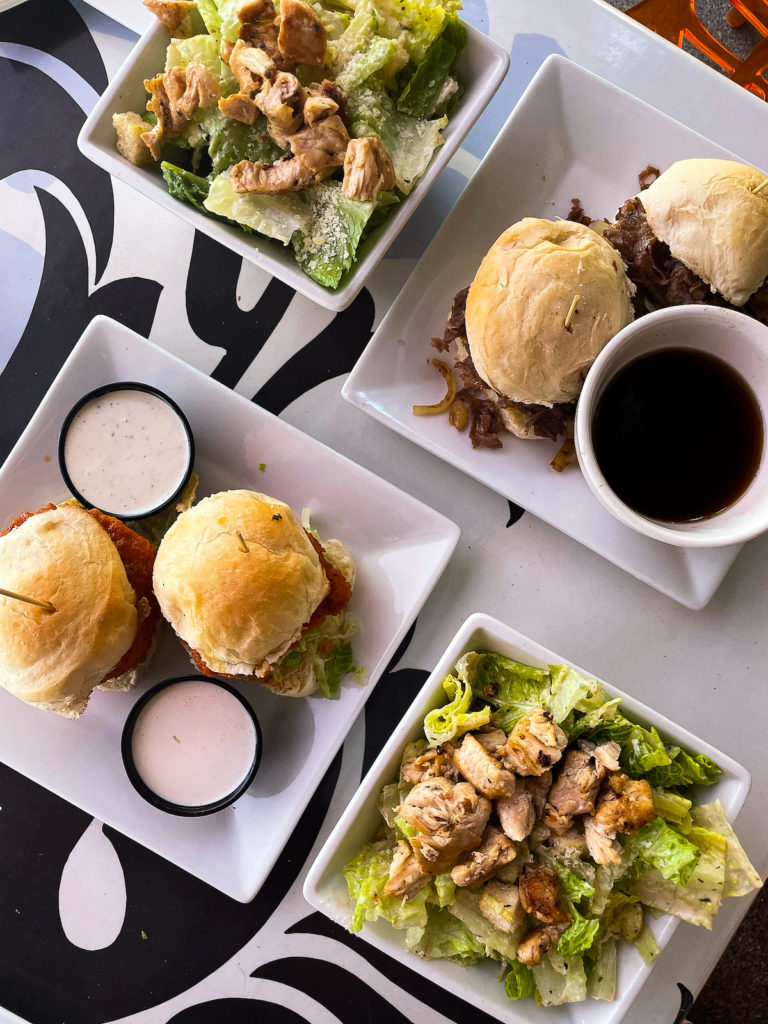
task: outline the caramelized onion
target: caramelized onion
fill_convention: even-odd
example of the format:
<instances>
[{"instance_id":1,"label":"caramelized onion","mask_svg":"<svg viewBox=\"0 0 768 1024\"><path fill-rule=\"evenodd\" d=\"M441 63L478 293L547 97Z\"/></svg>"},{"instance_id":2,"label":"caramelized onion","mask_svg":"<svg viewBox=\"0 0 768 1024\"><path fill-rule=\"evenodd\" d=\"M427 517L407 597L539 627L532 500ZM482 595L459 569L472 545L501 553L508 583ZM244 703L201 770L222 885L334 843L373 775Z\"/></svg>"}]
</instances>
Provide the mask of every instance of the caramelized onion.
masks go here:
<instances>
[{"instance_id":1,"label":"caramelized onion","mask_svg":"<svg viewBox=\"0 0 768 1024\"><path fill-rule=\"evenodd\" d=\"M468 421L468 412L465 403L460 399L456 399L451 405L449 411L449 423L453 426L460 432L464 430Z\"/></svg>"},{"instance_id":2,"label":"caramelized onion","mask_svg":"<svg viewBox=\"0 0 768 1024\"><path fill-rule=\"evenodd\" d=\"M448 364L441 360L433 359L431 364L436 367L442 375L447 385L447 395L439 402L432 405L414 405L412 410L414 414L419 416L439 414L447 410L453 404L456 394L456 386L452 371Z\"/></svg>"}]
</instances>

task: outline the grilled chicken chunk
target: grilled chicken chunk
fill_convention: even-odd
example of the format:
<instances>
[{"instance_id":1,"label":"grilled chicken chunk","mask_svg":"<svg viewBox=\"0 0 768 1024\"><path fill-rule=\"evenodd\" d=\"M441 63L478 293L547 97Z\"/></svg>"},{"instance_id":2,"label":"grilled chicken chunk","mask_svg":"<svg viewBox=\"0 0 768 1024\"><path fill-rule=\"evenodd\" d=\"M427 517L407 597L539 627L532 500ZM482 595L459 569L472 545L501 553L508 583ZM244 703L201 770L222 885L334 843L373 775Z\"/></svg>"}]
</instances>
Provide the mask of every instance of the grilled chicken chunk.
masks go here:
<instances>
[{"instance_id":1,"label":"grilled chicken chunk","mask_svg":"<svg viewBox=\"0 0 768 1024\"><path fill-rule=\"evenodd\" d=\"M393 165L388 153L379 140L373 137L351 139L347 148L344 163L344 175L342 190L345 196L352 199L364 201L376 199L382 190L391 189L395 183L395 174Z\"/></svg>"},{"instance_id":2,"label":"grilled chicken chunk","mask_svg":"<svg viewBox=\"0 0 768 1024\"><path fill-rule=\"evenodd\" d=\"M259 47L248 45L238 38L230 55L229 66L240 87L240 91L245 94L251 96L261 89L265 81L273 79L277 73L277 68L274 62L265 51Z\"/></svg>"},{"instance_id":3,"label":"grilled chicken chunk","mask_svg":"<svg viewBox=\"0 0 768 1024\"><path fill-rule=\"evenodd\" d=\"M526 916L522 905L518 886L514 883L504 882L497 879L491 879L482 891L479 902L479 908L484 917L497 929L507 934L514 933L523 927Z\"/></svg>"},{"instance_id":4,"label":"grilled chicken chunk","mask_svg":"<svg viewBox=\"0 0 768 1024\"><path fill-rule=\"evenodd\" d=\"M265 80L263 87L254 97L254 101L267 118L270 134L278 144L287 148L287 137L298 131L302 124L302 110L304 103L304 89L296 77L288 72L278 71L272 80Z\"/></svg>"},{"instance_id":5,"label":"grilled chicken chunk","mask_svg":"<svg viewBox=\"0 0 768 1024\"><path fill-rule=\"evenodd\" d=\"M501 747L506 743L507 737L505 732L501 729L486 725L473 733L474 737L484 748L490 755L496 755Z\"/></svg>"},{"instance_id":6,"label":"grilled chicken chunk","mask_svg":"<svg viewBox=\"0 0 768 1024\"><path fill-rule=\"evenodd\" d=\"M432 876L423 872L408 842L401 840L397 842L397 847L390 866L389 877L384 889L384 894L388 896L409 899L422 889Z\"/></svg>"},{"instance_id":7,"label":"grilled chicken chunk","mask_svg":"<svg viewBox=\"0 0 768 1024\"><path fill-rule=\"evenodd\" d=\"M567 752L557 778L549 793L548 801L543 810L542 819L555 832L565 831L570 828L576 815L593 813L597 796L601 783L609 772L602 760L598 759L590 749L572 749Z\"/></svg>"},{"instance_id":8,"label":"grilled chicken chunk","mask_svg":"<svg viewBox=\"0 0 768 1024\"><path fill-rule=\"evenodd\" d=\"M596 823L607 831L611 830L632 834L651 821L657 816L653 806L651 788L646 780L633 780L620 771L610 775L602 788L594 814Z\"/></svg>"},{"instance_id":9,"label":"grilled chicken chunk","mask_svg":"<svg viewBox=\"0 0 768 1024\"><path fill-rule=\"evenodd\" d=\"M458 782L460 777L452 758L453 746L447 743L438 748L430 747L421 754L411 760L404 762L401 766L400 777L404 782L417 783L427 778L442 776L453 782Z\"/></svg>"},{"instance_id":10,"label":"grilled chicken chunk","mask_svg":"<svg viewBox=\"0 0 768 1024\"><path fill-rule=\"evenodd\" d=\"M255 163L248 161L242 161L230 168L230 176L234 191L238 193L250 193L280 195L298 191L315 180L314 173L301 158L285 158L271 164Z\"/></svg>"},{"instance_id":11,"label":"grilled chicken chunk","mask_svg":"<svg viewBox=\"0 0 768 1024\"><path fill-rule=\"evenodd\" d=\"M278 39L278 47L285 60L312 66L321 67L324 62L326 46L326 31L318 16L311 6L302 0L282 0L280 25Z\"/></svg>"},{"instance_id":12,"label":"grilled chicken chunk","mask_svg":"<svg viewBox=\"0 0 768 1024\"><path fill-rule=\"evenodd\" d=\"M472 734L467 733L460 746L454 750L453 759L456 766L468 781L481 793L490 799L509 797L514 794L516 786L515 776L496 759L490 755Z\"/></svg>"},{"instance_id":13,"label":"grilled chicken chunk","mask_svg":"<svg viewBox=\"0 0 768 1024\"><path fill-rule=\"evenodd\" d=\"M144 86L151 95L146 107L157 117L157 124L149 131L143 133L141 137L156 160L160 158L162 147L166 138L177 136L198 107L210 106L218 100L221 94L219 84L203 64L193 62L183 67L175 67L152 79L144 81Z\"/></svg>"},{"instance_id":14,"label":"grilled chicken chunk","mask_svg":"<svg viewBox=\"0 0 768 1024\"><path fill-rule=\"evenodd\" d=\"M620 766L618 759L621 752L621 747L619 743L614 741L610 741L594 748L593 752L595 757L604 764L609 771L618 771ZM587 741L581 740L579 746L583 749L588 746Z\"/></svg>"},{"instance_id":15,"label":"grilled chicken chunk","mask_svg":"<svg viewBox=\"0 0 768 1024\"><path fill-rule=\"evenodd\" d=\"M521 870L519 881L520 895L524 910L546 924L556 924L570 921L570 917L559 905L559 879L555 870L545 865L525 864Z\"/></svg>"},{"instance_id":16,"label":"grilled chicken chunk","mask_svg":"<svg viewBox=\"0 0 768 1024\"><path fill-rule=\"evenodd\" d=\"M488 826L485 830L480 845L462 856L457 864L451 869L451 878L457 886L467 886L485 882L513 860L516 854L516 846L496 826Z\"/></svg>"},{"instance_id":17,"label":"grilled chicken chunk","mask_svg":"<svg viewBox=\"0 0 768 1024\"><path fill-rule=\"evenodd\" d=\"M399 813L406 822L419 830L422 835L408 839L422 870L430 874L437 874L447 871L462 853L477 846L482 836L491 811L491 802L476 793L470 784L462 782L454 784L443 777L421 781L410 792L399 808Z\"/></svg>"},{"instance_id":18,"label":"grilled chicken chunk","mask_svg":"<svg viewBox=\"0 0 768 1024\"><path fill-rule=\"evenodd\" d=\"M197 8L196 0L143 0L144 6L153 14L168 28L171 33L177 32L183 25L184 20L192 10Z\"/></svg>"},{"instance_id":19,"label":"grilled chicken chunk","mask_svg":"<svg viewBox=\"0 0 768 1024\"><path fill-rule=\"evenodd\" d=\"M291 135L289 142L291 151L294 155L302 158L313 171L318 181L327 177L338 167L343 166L346 149L350 141L346 127L338 114L334 114Z\"/></svg>"},{"instance_id":20,"label":"grilled chicken chunk","mask_svg":"<svg viewBox=\"0 0 768 1024\"><path fill-rule=\"evenodd\" d=\"M518 946L516 956L517 960L525 965L532 966L539 964L544 954L554 948L559 939L568 927L569 921L555 924L545 925L529 932L521 941Z\"/></svg>"},{"instance_id":21,"label":"grilled chicken chunk","mask_svg":"<svg viewBox=\"0 0 768 1024\"><path fill-rule=\"evenodd\" d=\"M622 847L616 839L616 831L608 830L596 822L595 818L591 816L584 816L585 839L590 856L600 865L613 864L617 865L621 863Z\"/></svg>"},{"instance_id":22,"label":"grilled chicken chunk","mask_svg":"<svg viewBox=\"0 0 768 1024\"><path fill-rule=\"evenodd\" d=\"M287 140L294 155L269 164L242 161L230 169L230 176L234 190L239 193L256 193L280 195L299 190L312 182L324 180L343 162L344 150L349 139L345 126L338 115L332 115L317 124L290 135Z\"/></svg>"},{"instance_id":23,"label":"grilled chicken chunk","mask_svg":"<svg viewBox=\"0 0 768 1024\"><path fill-rule=\"evenodd\" d=\"M555 723L550 712L546 711L542 708L537 708L517 721L505 744L497 753L504 764L519 775L541 775L560 759L567 742L565 734Z\"/></svg>"},{"instance_id":24,"label":"grilled chicken chunk","mask_svg":"<svg viewBox=\"0 0 768 1024\"><path fill-rule=\"evenodd\" d=\"M240 92L222 98L218 104L220 111L227 117L248 124L254 124L261 115L261 111L250 96Z\"/></svg>"}]
</instances>

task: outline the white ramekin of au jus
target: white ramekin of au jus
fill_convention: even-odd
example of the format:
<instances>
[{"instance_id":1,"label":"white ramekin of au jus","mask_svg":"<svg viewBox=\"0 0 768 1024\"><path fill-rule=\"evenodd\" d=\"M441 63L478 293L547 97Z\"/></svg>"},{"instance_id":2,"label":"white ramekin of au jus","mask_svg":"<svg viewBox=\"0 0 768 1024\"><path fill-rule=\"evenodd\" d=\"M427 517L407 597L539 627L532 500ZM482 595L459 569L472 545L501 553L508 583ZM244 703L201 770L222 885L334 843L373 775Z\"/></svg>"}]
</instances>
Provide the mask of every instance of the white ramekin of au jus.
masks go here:
<instances>
[{"instance_id":1,"label":"white ramekin of au jus","mask_svg":"<svg viewBox=\"0 0 768 1024\"><path fill-rule=\"evenodd\" d=\"M644 315L620 331L601 352L587 374L576 410L575 442L579 463L586 482L597 499L616 519L637 532L671 545L690 547L722 547L743 542L768 530L768 433L765 426L768 409L768 327L748 315L730 308L696 304L666 308ZM738 496L716 513L681 521L656 518L639 513L616 494L603 473L595 448L594 428L601 401L607 389L622 371L645 357L659 353L665 350L691 350L724 363L746 386L756 406L756 418L762 425L762 447L751 478ZM658 409L670 434L684 431L687 444L697 445L697 423L688 421L678 408ZM709 409L709 415L717 416L718 409Z\"/></svg>"},{"instance_id":2,"label":"white ramekin of au jus","mask_svg":"<svg viewBox=\"0 0 768 1024\"><path fill-rule=\"evenodd\" d=\"M177 499L188 482L194 466L195 448L191 427L184 413L168 395L151 385L133 381L120 381L101 386L83 396L68 413L61 427L58 446L58 458L61 474L71 493L87 508L94 508L122 520L142 519L157 514Z\"/></svg>"},{"instance_id":3,"label":"white ramekin of au jus","mask_svg":"<svg viewBox=\"0 0 768 1024\"><path fill-rule=\"evenodd\" d=\"M144 693L133 706L123 728L121 749L124 766L131 784L146 801L164 812L180 816L195 817L211 814L230 806L249 789L258 770L262 752L262 737L258 718L248 701L230 684L204 676L191 674L165 680Z\"/></svg>"}]
</instances>

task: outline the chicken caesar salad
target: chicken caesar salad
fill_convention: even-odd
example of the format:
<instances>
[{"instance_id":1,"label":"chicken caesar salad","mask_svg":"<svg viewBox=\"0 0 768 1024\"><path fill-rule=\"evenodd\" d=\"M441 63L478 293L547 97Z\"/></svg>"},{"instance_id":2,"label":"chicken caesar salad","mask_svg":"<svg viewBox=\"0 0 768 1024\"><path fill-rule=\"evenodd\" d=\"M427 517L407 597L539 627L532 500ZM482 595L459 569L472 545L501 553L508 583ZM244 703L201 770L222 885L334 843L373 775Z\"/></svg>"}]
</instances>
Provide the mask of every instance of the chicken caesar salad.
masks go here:
<instances>
[{"instance_id":1,"label":"chicken caesar salad","mask_svg":"<svg viewBox=\"0 0 768 1024\"><path fill-rule=\"evenodd\" d=\"M469 652L442 683L449 702L424 717L424 737L405 746L398 780L382 788L378 805L383 820L377 835L343 869L354 908L351 930L380 918L404 931L406 948L424 958L448 958L466 967L486 958L501 962L505 991L512 1000L532 996L542 1006L617 997L619 942L632 943L648 964L659 953L644 913L667 914L709 929L723 899L743 895L762 884L725 816L721 802L698 803L696 787L713 785L721 771L711 759L666 743L656 730L630 720L600 683L562 664L538 669L490 652Z\"/></svg>"},{"instance_id":2,"label":"chicken caesar salad","mask_svg":"<svg viewBox=\"0 0 768 1024\"><path fill-rule=\"evenodd\" d=\"M461 0L292 0L144 0L171 32L164 69L143 82L148 95L145 111L129 111L113 115L119 153L138 166L159 162L170 194L211 216L291 245L299 267L316 282L334 289L354 262L360 242L413 190L443 140L442 131L463 88L455 64L466 43L466 29L457 16Z\"/></svg>"}]
</instances>

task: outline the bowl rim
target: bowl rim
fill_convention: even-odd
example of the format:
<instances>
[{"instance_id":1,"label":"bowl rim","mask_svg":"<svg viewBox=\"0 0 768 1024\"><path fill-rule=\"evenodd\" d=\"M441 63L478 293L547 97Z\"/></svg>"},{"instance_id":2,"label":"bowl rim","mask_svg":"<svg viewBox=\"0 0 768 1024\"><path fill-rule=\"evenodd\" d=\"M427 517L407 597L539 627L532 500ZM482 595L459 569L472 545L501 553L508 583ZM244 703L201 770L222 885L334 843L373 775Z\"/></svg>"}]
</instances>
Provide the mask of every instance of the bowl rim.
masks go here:
<instances>
[{"instance_id":1,"label":"bowl rim","mask_svg":"<svg viewBox=\"0 0 768 1024\"><path fill-rule=\"evenodd\" d=\"M68 412L61 425L57 444L57 453L59 468L64 481L71 494L87 509L97 509L105 514L122 521L132 521L145 519L157 514L177 500L186 486L192 474L195 460L195 441L191 426L183 410L168 394L152 385L135 381L118 381L97 387L83 395ZM188 445L188 456L186 468L179 485L168 499L146 511L142 510L136 513L115 512L96 505L75 486L71 478L67 467L65 453L67 435L73 421L78 412L94 399L113 392L114 391L141 391L163 400L175 413L184 428Z\"/></svg>"},{"instance_id":2,"label":"bowl rim","mask_svg":"<svg viewBox=\"0 0 768 1024\"><path fill-rule=\"evenodd\" d=\"M635 511L617 496L601 472L592 441L592 417L597 393L630 361L642 357L643 353L637 351L632 359L613 370L609 376L604 376L605 367L621 349L631 344L638 333L653 329L654 325L677 320L698 320L709 327L720 321L749 330L756 337L763 336L768 350L768 327L740 310L705 304L692 304L666 307L642 315L620 330L601 351L588 371L577 403L574 428L574 443L581 472L593 495L614 518L628 528L656 540L678 547L701 548L718 548L743 543L768 530L768 497L762 511L758 511L740 525L718 523L719 513L696 521L693 529L683 530L645 516ZM768 409L757 400L764 423L763 457L768 449L768 434L765 429ZM651 341L648 351L676 347L673 343L654 347ZM733 508L747 492L749 485L728 508ZM686 349L701 350L696 344L685 344ZM716 356L724 362L729 363L721 354Z\"/></svg>"},{"instance_id":3,"label":"bowl rim","mask_svg":"<svg viewBox=\"0 0 768 1024\"><path fill-rule=\"evenodd\" d=\"M220 811L234 803L252 784L260 765L263 748L262 732L256 712L244 696L232 686L224 681L196 673L189 673L164 679L148 689L133 704L124 724L121 736L121 753L124 767L129 781L142 798L160 810L181 817L199 817ZM197 681L219 687L234 696L247 712L253 724L255 732L254 755L247 773L233 791L218 799L205 804L189 805L178 804L161 797L145 783L135 764L132 747L134 729L140 715L151 699L164 689L180 683Z\"/></svg>"}]
</instances>

